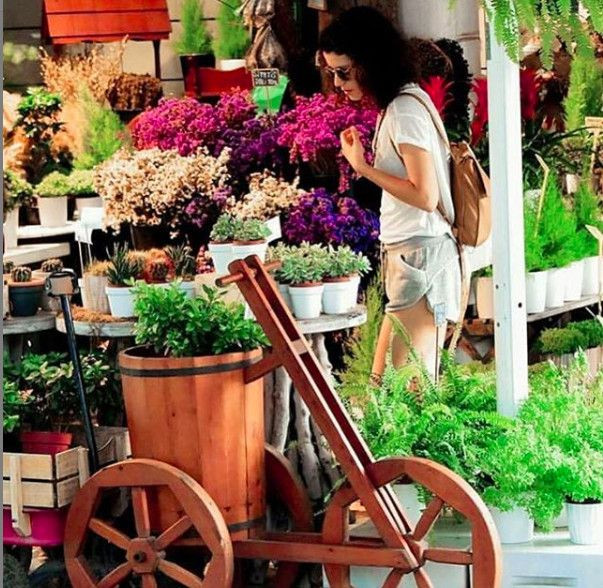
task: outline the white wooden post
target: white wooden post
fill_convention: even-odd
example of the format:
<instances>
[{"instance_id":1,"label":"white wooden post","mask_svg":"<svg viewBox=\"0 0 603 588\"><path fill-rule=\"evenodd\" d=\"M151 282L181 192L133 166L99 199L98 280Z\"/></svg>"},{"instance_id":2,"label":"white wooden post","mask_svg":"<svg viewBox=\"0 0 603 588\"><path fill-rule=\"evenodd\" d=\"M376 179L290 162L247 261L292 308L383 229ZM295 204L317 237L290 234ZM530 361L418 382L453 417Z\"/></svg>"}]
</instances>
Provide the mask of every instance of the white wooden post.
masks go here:
<instances>
[{"instance_id":1,"label":"white wooden post","mask_svg":"<svg viewBox=\"0 0 603 588\"><path fill-rule=\"evenodd\" d=\"M527 356L527 329L525 303L525 278L521 126L520 113L519 70L518 65L512 62L495 38L494 32L490 26L490 54L487 67L488 75L490 174L492 185L493 211L493 259L496 367L497 371L497 405L499 413L509 416L515 416L520 402L528 395Z\"/></svg>"}]
</instances>

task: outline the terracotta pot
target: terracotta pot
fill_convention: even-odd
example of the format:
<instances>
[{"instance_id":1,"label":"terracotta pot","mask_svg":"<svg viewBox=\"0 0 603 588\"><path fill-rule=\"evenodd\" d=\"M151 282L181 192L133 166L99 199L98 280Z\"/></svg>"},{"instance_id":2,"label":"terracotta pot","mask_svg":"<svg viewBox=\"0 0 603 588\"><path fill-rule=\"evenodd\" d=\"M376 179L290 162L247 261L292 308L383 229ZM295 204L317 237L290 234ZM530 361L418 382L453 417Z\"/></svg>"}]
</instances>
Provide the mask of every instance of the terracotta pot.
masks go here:
<instances>
[{"instance_id":1,"label":"terracotta pot","mask_svg":"<svg viewBox=\"0 0 603 588\"><path fill-rule=\"evenodd\" d=\"M245 384L245 369L262 358L262 350L211 356L180 358L156 357L146 347L133 347L119 354L124 399L133 457L157 459L179 468L199 482L215 501L230 528L232 538L246 539L254 527L260 525L265 512L263 379ZM170 494L160 490L151 506L151 523L154 531L163 531L181 516Z\"/></svg>"},{"instance_id":2,"label":"terracotta pot","mask_svg":"<svg viewBox=\"0 0 603 588\"><path fill-rule=\"evenodd\" d=\"M72 433L67 433L36 431L27 431L21 433L20 438L22 443L23 451L26 453L55 455L69 449L72 439Z\"/></svg>"}]
</instances>

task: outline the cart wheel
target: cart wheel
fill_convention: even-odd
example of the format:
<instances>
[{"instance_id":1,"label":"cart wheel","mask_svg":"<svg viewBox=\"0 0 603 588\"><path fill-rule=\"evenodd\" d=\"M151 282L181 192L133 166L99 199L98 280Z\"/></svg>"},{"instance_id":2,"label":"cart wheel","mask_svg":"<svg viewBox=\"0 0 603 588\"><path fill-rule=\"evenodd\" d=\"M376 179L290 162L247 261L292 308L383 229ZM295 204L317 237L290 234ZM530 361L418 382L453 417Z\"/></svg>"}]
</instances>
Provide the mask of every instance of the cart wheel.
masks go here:
<instances>
[{"instance_id":1,"label":"cart wheel","mask_svg":"<svg viewBox=\"0 0 603 588\"><path fill-rule=\"evenodd\" d=\"M224 588L232 584L234 562L231 542L228 530L217 506L207 493L197 482L180 470L162 462L148 459L131 459L105 468L90 478L77 494L68 514L65 536L65 561L69 577L73 585L82 588L100 587L109 588L117 586L132 574L140 576L143 588L154 588L158 586L156 574L165 576L187 587ZM136 536L132 538L95 516L104 489L131 487ZM190 530L196 531L211 554L211 558L200 576L166 559L165 550ZM147 491L163 486L169 488L182 509L182 517L157 537L151 535ZM97 579L93 573L84 553L86 541L90 534L97 535L124 551L125 561L101 579Z\"/></svg>"},{"instance_id":2,"label":"cart wheel","mask_svg":"<svg viewBox=\"0 0 603 588\"><path fill-rule=\"evenodd\" d=\"M313 515L312 506L304 486L292 467L289 461L271 445L266 444L265 457L266 485L268 512L267 531L313 531ZM274 576L269 581L269 585L278 588L288 588L295 585L299 575L302 564L294 562L269 562L257 560L250 561L238 560L246 569L250 568L248 564L253 564L255 569L251 571L251 585L266 585L269 564L275 565L276 569ZM246 581L241 577L241 582Z\"/></svg>"},{"instance_id":3,"label":"cart wheel","mask_svg":"<svg viewBox=\"0 0 603 588\"><path fill-rule=\"evenodd\" d=\"M417 588L434 588L424 566L427 561L473 567L473 588L491 588L501 585L501 550L497 532L489 511L473 488L459 476L441 465L426 459L411 458L389 458L376 462L371 471L376 487L380 488L401 478L409 479L427 489L433 496L416 525L405 534L408 544L420 567L413 572ZM471 525L471 546L465 550L457 549L430 548L425 539L442 512L445 505L451 507L466 518ZM348 508L357 498L356 491L347 483L338 490L328 505L324 521L322 536L325 543L343 543L349 539L348 520ZM325 572L331 586L350 588L350 566L324 565ZM386 578L383 588L394 588L400 585L405 572L395 567ZM409 522L401 509L405 525Z\"/></svg>"}]
</instances>

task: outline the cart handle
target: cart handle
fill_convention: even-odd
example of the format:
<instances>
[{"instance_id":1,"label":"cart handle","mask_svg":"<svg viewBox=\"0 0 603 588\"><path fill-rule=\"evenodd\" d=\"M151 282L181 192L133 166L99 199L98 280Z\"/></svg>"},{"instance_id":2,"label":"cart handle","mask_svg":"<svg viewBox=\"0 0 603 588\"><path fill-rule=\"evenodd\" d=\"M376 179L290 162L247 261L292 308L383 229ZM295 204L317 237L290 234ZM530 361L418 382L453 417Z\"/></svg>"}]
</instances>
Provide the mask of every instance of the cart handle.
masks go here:
<instances>
[{"instance_id":1,"label":"cart handle","mask_svg":"<svg viewBox=\"0 0 603 588\"><path fill-rule=\"evenodd\" d=\"M230 284L238 282L246 277L242 272L238 272L233 274L227 275L216 279L216 285L220 287L224 287ZM264 264L264 268L269 272L279 268L281 265L281 261L275 261ZM254 277L256 273L256 270L250 270Z\"/></svg>"}]
</instances>

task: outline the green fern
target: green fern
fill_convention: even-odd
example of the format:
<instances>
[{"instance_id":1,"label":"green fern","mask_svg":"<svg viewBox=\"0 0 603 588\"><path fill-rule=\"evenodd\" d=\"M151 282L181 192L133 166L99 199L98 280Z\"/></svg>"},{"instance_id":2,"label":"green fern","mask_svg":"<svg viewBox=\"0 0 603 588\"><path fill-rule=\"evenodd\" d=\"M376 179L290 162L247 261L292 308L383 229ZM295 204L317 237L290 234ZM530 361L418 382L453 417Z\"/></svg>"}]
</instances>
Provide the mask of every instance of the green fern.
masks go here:
<instances>
[{"instance_id":1,"label":"green fern","mask_svg":"<svg viewBox=\"0 0 603 588\"><path fill-rule=\"evenodd\" d=\"M565 110L567 129L571 131L576 129L583 128L586 116L601 116L603 112L603 71L599 65L591 47L586 55L576 52L572 61L568 94L563 104Z\"/></svg>"},{"instance_id":2,"label":"green fern","mask_svg":"<svg viewBox=\"0 0 603 588\"><path fill-rule=\"evenodd\" d=\"M183 0L181 8L181 21L182 31L180 36L174 45L177 53L181 55L198 54L206 54L211 53L211 37L207 29L201 0Z\"/></svg>"}]
</instances>

